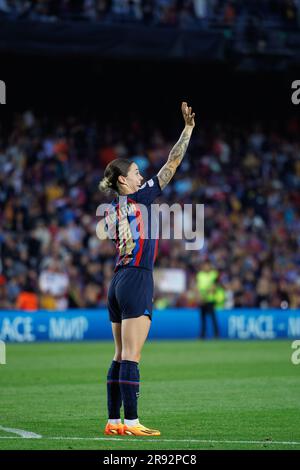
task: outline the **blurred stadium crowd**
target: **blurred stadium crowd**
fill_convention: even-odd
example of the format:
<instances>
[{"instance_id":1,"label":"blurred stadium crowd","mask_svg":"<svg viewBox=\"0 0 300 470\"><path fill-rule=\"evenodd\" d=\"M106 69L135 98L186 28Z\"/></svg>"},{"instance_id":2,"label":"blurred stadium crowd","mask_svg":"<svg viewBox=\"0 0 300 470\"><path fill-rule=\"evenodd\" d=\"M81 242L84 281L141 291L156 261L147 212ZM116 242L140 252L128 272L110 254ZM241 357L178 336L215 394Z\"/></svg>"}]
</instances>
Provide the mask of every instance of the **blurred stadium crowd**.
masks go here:
<instances>
[{"instance_id":1,"label":"blurred stadium crowd","mask_svg":"<svg viewBox=\"0 0 300 470\"><path fill-rule=\"evenodd\" d=\"M70 307L83 307L96 308L106 304L106 293L113 271L116 249L110 240L99 241L95 233L97 221L96 209L100 202L110 202L98 190L98 183L108 162L117 157L132 158L139 166L146 179L153 176L165 162L168 154L178 135L167 136L150 122L142 122L137 116L129 121L104 125L91 118L82 120L75 116L60 118L36 116L30 110L22 114L16 114L11 125L1 123L0 161L0 308L63 309ZM156 291L156 306L197 306L199 301L196 283L196 276L205 260L209 260L218 274L218 289L223 291L219 307L247 306L300 308L300 122L296 119L290 119L285 128L265 128L263 124L255 123L246 126L233 124L207 125L196 130L187 154L178 173L164 191L160 202L205 203L205 247L199 251L185 251L183 240L160 240L156 267L182 269L187 275L187 288L183 294L166 294Z\"/></svg>"},{"instance_id":2,"label":"blurred stadium crowd","mask_svg":"<svg viewBox=\"0 0 300 470\"><path fill-rule=\"evenodd\" d=\"M84 20L99 21L105 23L118 23L135 22L144 24L173 26L180 27L206 27L211 25L246 26L251 29L257 27L257 21L265 21L264 26L298 28L300 23L300 0L34 0L0 0L0 16L12 19L27 19L44 21L71 20Z\"/></svg>"}]
</instances>

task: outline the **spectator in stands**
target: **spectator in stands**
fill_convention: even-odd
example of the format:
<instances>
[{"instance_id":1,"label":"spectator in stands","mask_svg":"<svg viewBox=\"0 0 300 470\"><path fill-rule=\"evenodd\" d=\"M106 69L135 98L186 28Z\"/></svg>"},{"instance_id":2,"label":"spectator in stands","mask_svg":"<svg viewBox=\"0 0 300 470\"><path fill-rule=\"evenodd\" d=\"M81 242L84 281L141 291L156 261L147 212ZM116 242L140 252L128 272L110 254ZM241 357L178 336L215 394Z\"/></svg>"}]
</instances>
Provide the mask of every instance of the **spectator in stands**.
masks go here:
<instances>
[{"instance_id":1,"label":"spectator in stands","mask_svg":"<svg viewBox=\"0 0 300 470\"><path fill-rule=\"evenodd\" d=\"M38 310L39 304L38 297L35 291L30 282L27 282L24 286L23 291L22 289L18 295L16 302L16 309L26 311L30 311L32 312Z\"/></svg>"},{"instance_id":2,"label":"spectator in stands","mask_svg":"<svg viewBox=\"0 0 300 470\"><path fill-rule=\"evenodd\" d=\"M11 306L8 300L7 291L7 283L6 279L4 275L0 274L0 307L3 309L8 308L8 310Z\"/></svg>"},{"instance_id":3,"label":"spectator in stands","mask_svg":"<svg viewBox=\"0 0 300 470\"><path fill-rule=\"evenodd\" d=\"M68 297L69 279L67 274L61 268L60 262L54 259L49 259L47 268L41 271L39 282L39 287L42 294L41 301L41 307L50 310L64 310L68 308Z\"/></svg>"},{"instance_id":4,"label":"spectator in stands","mask_svg":"<svg viewBox=\"0 0 300 470\"><path fill-rule=\"evenodd\" d=\"M41 295L40 307L57 309L55 294L39 290L39 280L51 278L41 274L48 270L45 265L50 258L60 259L62 269L58 271L63 307L103 306L115 255L114 247L110 240L99 241L95 236L96 208L103 200L97 191L97 183L109 158L114 155L135 159L142 165L146 156L150 165L142 170L144 174L153 174L170 148L169 140L150 123L147 136L140 134L140 123L137 115L132 122L104 126L95 124L95 120L82 122L76 116L56 117L35 116L31 111L18 115L2 135L0 151L0 264L2 275L0 279L0 308L14 308L28 276L37 296ZM187 274L187 291L179 298L172 294L167 300L158 301L158 305L195 306L193 286L196 273L202 262L201 255L209 253L225 290L225 307L256 307L299 308L300 258L300 208L299 119L293 118L279 131L271 128L267 133L262 122L244 127L227 123L216 130L211 127L196 134L189 151L189 165L183 165L181 182L174 180L164 194L164 202L179 201L205 204L205 248L199 253L188 254L180 240L160 240L157 267L182 268ZM114 149L104 153L102 149ZM62 160L58 155L66 155Z\"/></svg>"},{"instance_id":5,"label":"spectator in stands","mask_svg":"<svg viewBox=\"0 0 300 470\"><path fill-rule=\"evenodd\" d=\"M235 6L233 1L228 1L225 6L224 13L224 23L227 25L231 26L234 24L236 17L236 13Z\"/></svg>"},{"instance_id":6,"label":"spectator in stands","mask_svg":"<svg viewBox=\"0 0 300 470\"><path fill-rule=\"evenodd\" d=\"M0 16L15 20L24 19L47 22L66 20L70 21L94 21L119 24L140 22L145 25L166 25L170 27L187 28L202 27L203 25L220 26L247 30L248 39L253 43L259 44L267 38L262 39L264 26L261 22L274 20L278 26L290 28L299 27L299 0L266 0L262 1L246 0L111 0L31 0L24 1L14 0L0 0Z\"/></svg>"},{"instance_id":7,"label":"spectator in stands","mask_svg":"<svg viewBox=\"0 0 300 470\"><path fill-rule=\"evenodd\" d=\"M213 268L213 267L209 261L205 261L202 266L196 277L198 290L200 295L201 328L200 338L205 340L206 336L207 319L211 317L215 337L218 338L219 336L219 330L216 317L215 309L217 301L219 301L220 292L218 289L218 280L219 274L217 270Z\"/></svg>"}]
</instances>

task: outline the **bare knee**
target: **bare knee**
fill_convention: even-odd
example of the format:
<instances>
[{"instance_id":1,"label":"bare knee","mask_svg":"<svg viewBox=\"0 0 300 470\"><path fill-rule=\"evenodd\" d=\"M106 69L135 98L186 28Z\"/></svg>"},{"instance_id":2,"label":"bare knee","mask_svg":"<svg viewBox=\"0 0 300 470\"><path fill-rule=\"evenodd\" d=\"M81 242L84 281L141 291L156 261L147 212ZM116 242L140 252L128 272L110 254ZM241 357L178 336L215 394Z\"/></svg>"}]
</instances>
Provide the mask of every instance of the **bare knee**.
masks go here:
<instances>
[{"instance_id":1,"label":"bare knee","mask_svg":"<svg viewBox=\"0 0 300 470\"><path fill-rule=\"evenodd\" d=\"M130 361L139 362L141 358L141 353L142 352L129 349L123 349L122 352L121 356L122 360L128 360Z\"/></svg>"}]
</instances>

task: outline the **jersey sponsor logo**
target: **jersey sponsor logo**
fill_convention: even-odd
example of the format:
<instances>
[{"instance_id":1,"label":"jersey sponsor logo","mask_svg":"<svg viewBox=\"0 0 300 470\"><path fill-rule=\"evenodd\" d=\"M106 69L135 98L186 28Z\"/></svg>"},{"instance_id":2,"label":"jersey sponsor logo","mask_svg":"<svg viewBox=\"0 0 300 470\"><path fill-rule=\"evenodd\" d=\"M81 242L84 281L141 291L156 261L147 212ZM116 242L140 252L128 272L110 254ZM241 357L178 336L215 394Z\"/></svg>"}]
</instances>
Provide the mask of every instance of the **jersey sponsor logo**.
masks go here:
<instances>
[{"instance_id":1,"label":"jersey sponsor logo","mask_svg":"<svg viewBox=\"0 0 300 470\"><path fill-rule=\"evenodd\" d=\"M145 188L148 183L148 185L149 187L153 187L154 186L154 182L153 179L151 179L149 180L140 187L140 190Z\"/></svg>"}]
</instances>

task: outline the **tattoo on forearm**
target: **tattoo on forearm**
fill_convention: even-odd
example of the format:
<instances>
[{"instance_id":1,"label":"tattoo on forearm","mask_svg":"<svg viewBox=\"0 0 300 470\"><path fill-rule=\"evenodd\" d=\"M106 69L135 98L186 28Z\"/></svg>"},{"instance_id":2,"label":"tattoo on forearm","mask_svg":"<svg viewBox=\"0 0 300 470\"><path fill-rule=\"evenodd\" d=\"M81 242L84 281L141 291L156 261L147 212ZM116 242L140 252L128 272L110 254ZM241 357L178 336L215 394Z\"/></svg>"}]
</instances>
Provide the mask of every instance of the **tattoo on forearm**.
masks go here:
<instances>
[{"instance_id":1,"label":"tattoo on forearm","mask_svg":"<svg viewBox=\"0 0 300 470\"><path fill-rule=\"evenodd\" d=\"M168 161L169 160L175 162L179 165L183 158L189 143L190 137L190 135L185 135L184 132L183 133L179 140L172 149L169 155Z\"/></svg>"},{"instance_id":2,"label":"tattoo on forearm","mask_svg":"<svg viewBox=\"0 0 300 470\"><path fill-rule=\"evenodd\" d=\"M175 144L170 153L166 164L162 167L157 176L158 176L159 182L162 190L170 181L174 175L178 166L181 162L184 156L189 143L192 131L192 128L185 128L182 133L177 143Z\"/></svg>"},{"instance_id":3,"label":"tattoo on forearm","mask_svg":"<svg viewBox=\"0 0 300 470\"><path fill-rule=\"evenodd\" d=\"M175 172L175 169L173 172L166 164L161 170L158 175L158 177L165 185L168 184Z\"/></svg>"}]
</instances>

